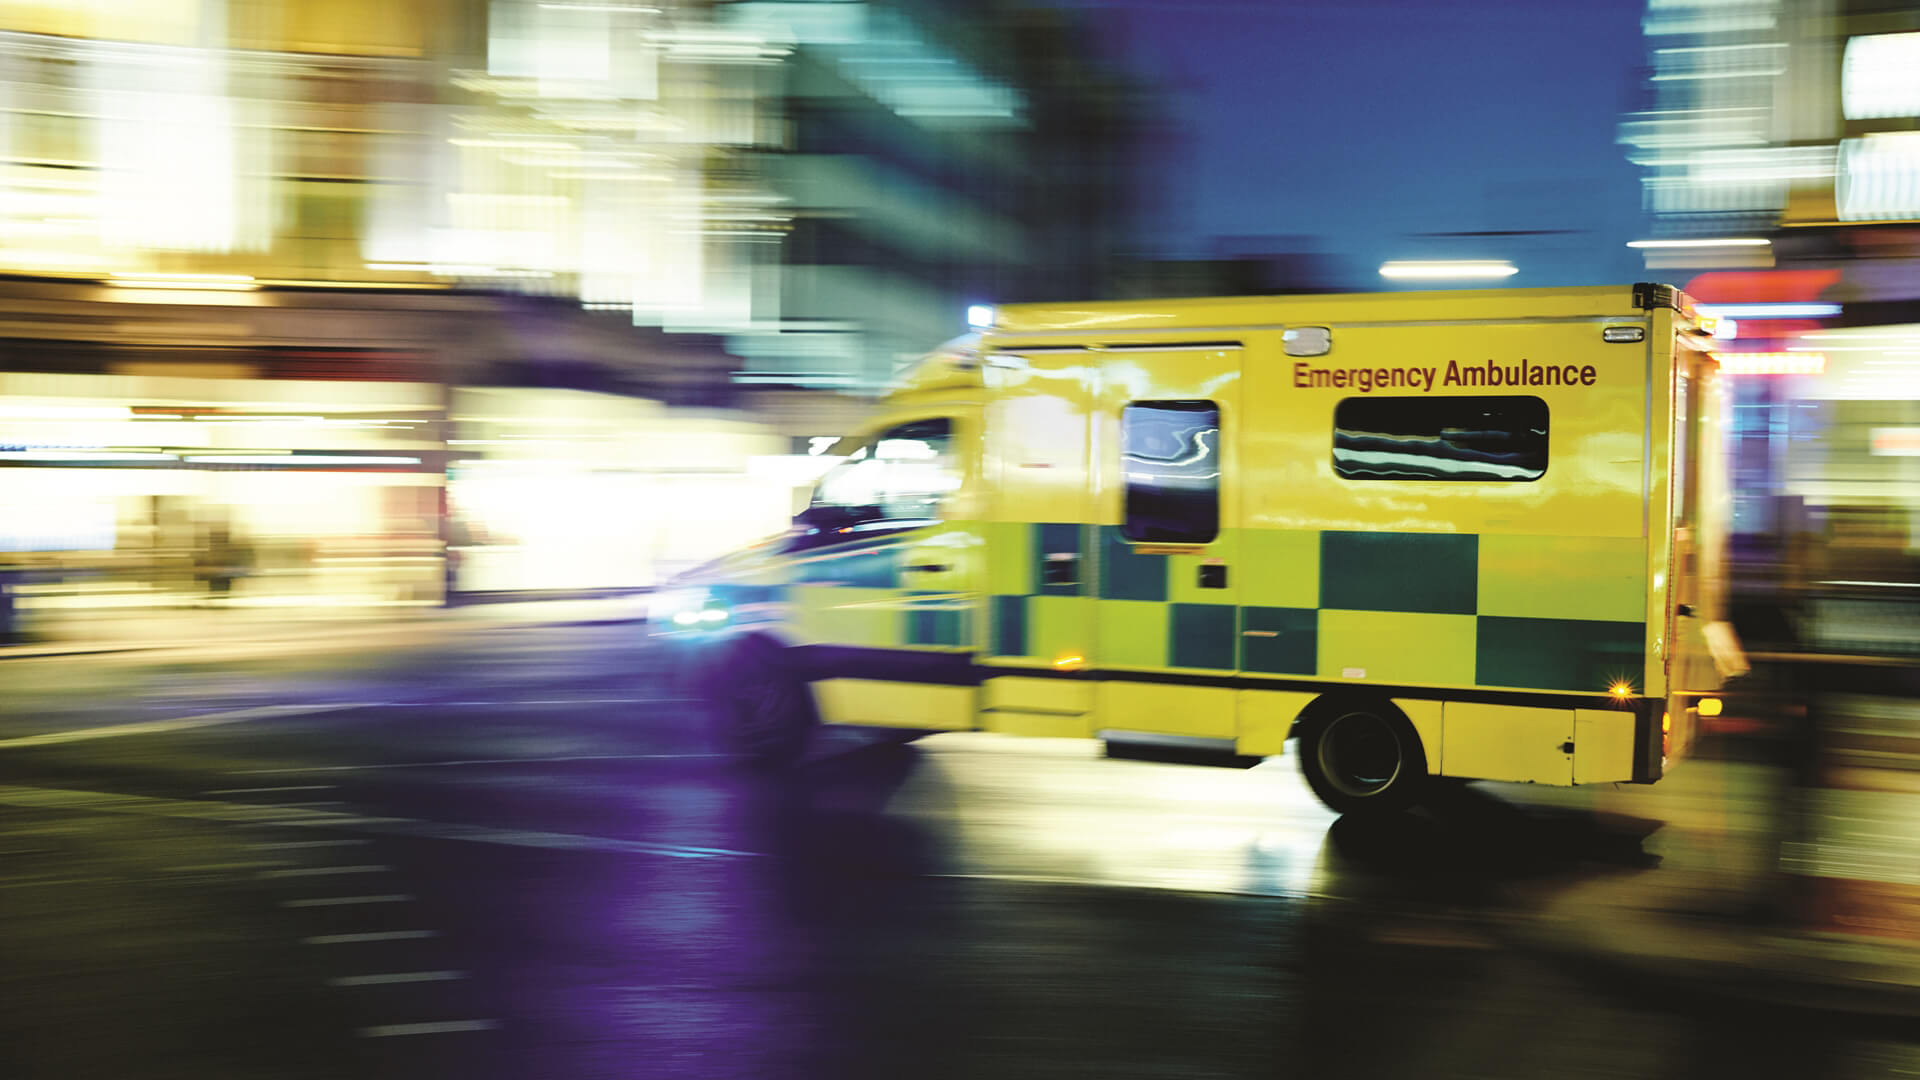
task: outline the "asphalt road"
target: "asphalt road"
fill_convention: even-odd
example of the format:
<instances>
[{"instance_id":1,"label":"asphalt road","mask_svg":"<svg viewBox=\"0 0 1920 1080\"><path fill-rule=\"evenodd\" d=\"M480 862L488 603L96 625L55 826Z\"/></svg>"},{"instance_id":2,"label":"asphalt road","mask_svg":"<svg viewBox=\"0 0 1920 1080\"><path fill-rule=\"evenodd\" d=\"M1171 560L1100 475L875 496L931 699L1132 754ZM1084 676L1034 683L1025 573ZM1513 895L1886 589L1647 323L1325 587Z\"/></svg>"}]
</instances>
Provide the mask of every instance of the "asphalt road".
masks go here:
<instances>
[{"instance_id":1,"label":"asphalt road","mask_svg":"<svg viewBox=\"0 0 1920 1080\"><path fill-rule=\"evenodd\" d=\"M1430 809L1375 827L1333 821L1285 760L1239 772L1103 759L1094 744L943 734L909 745L852 736L831 740L796 776L754 779L710 751L698 706L680 695L637 626L600 626L338 642L326 648L5 662L0 684L0 1077L852 1078L857 1077L1693 1077L1701 1075L1899 1076L1914 1063L1880 1047L1810 1044L1727 1017L1677 1016L1588 986L1507 945L1501 929L1562 887L1648 863L1659 822L1588 810L1576 801L1458 788Z\"/></svg>"}]
</instances>

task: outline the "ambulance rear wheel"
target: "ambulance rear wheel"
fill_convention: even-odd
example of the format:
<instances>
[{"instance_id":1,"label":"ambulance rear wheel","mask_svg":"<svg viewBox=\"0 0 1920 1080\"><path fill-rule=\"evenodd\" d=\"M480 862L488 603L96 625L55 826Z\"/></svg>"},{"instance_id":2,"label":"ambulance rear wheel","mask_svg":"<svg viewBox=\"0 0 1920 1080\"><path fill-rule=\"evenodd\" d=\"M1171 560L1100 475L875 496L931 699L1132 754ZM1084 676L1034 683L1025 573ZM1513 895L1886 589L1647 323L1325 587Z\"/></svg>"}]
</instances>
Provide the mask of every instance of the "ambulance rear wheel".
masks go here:
<instances>
[{"instance_id":1,"label":"ambulance rear wheel","mask_svg":"<svg viewBox=\"0 0 1920 1080\"><path fill-rule=\"evenodd\" d=\"M1351 701L1322 701L1298 724L1300 768L1305 779L1321 802L1338 813L1352 815L1389 813L1403 809L1417 798L1427 779L1427 762L1418 735L1400 711L1383 702Z\"/></svg>"},{"instance_id":2,"label":"ambulance rear wheel","mask_svg":"<svg viewBox=\"0 0 1920 1080\"><path fill-rule=\"evenodd\" d=\"M777 648L750 647L741 649L713 692L720 749L754 769L775 770L793 765L806 751L818 722L810 686L786 667Z\"/></svg>"}]
</instances>

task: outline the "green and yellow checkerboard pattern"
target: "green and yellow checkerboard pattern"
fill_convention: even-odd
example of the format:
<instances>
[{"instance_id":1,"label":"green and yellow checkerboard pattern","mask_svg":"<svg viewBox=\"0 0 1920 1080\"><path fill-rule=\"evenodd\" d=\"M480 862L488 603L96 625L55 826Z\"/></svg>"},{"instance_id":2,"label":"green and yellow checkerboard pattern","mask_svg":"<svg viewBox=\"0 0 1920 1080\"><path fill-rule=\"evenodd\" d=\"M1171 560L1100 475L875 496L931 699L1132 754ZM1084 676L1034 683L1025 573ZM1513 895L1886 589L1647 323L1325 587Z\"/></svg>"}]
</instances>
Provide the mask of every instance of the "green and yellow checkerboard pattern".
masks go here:
<instances>
[{"instance_id":1,"label":"green and yellow checkerboard pattern","mask_svg":"<svg viewBox=\"0 0 1920 1080\"><path fill-rule=\"evenodd\" d=\"M787 603L787 620L801 641L869 648L917 647L956 650L971 643L971 599L950 594L903 588L901 564L906 542L900 535L853 542L789 555L778 563L777 584L716 586L715 597L730 605L777 600Z\"/></svg>"},{"instance_id":2,"label":"green and yellow checkerboard pattern","mask_svg":"<svg viewBox=\"0 0 1920 1080\"><path fill-rule=\"evenodd\" d=\"M1646 586L1644 541L1624 538L1321 531L1243 530L1228 532L1208 547L1209 555L1153 553L1127 542L1115 526L1048 523L992 525L989 543L996 546L988 589L989 655L1048 659L1081 652L1094 667L1226 671L1403 684L1499 687L1598 693L1620 678L1637 684L1644 667ZM1041 564L1046 552L1080 551L1082 579L1074 584L1045 584ZM1209 560L1227 566L1229 589L1204 588L1198 570Z\"/></svg>"}]
</instances>

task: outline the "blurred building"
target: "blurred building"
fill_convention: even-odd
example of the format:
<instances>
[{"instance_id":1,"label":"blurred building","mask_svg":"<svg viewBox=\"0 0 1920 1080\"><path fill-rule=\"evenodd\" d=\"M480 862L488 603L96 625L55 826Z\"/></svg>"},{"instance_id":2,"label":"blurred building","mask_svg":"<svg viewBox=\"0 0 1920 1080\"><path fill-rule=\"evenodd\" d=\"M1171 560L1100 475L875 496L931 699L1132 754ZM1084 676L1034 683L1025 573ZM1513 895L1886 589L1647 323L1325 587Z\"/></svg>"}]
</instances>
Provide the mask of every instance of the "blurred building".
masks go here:
<instances>
[{"instance_id":1,"label":"blurred building","mask_svg":"<svg viewBox=\"0 0 1920 1080\"><path fill-rule=\"evenodd\" d=\"M441 0L0 0L0 562L35 571L50 594L93 582L106 597L228 580L225 596L435 602L448 582L475 591L636 585L784 522L794 489L818 471L811 438L837 433L902 362L960 330L969 303L1101 294L1129 212L1125 178L1140 95L1099 64L1065 17L1018 3Z\"/></svg>"},{"instance_id":2,"label":"blurred building","mask_svg":"<svg viewBox=\"0 0 1920 1080\"><path fill-rule=\"evenodd\" d=\"M1734 400L1736 528L1754 543L1810 534L1878 560L1884 573L1902 573L1920 549L1920 314L1920 6L1867 0L1650 0L1643 25L1651 52L1643 108L1625 117L1619 137L1644 172L1645 202L1657 225L1645 248L1650 276L1672 281L1736 317L1738 330L1722 348L1746 369Z\"/></svg>"},{"instance_id":3,"label":"blurred building","mask_svg":"<svg viewBox=\"0 0 1920 1080\"><path fill-rule=\"evenodd\" d=\"M733 338L732 348L753 358L749 379L872 388L959 328L955 316L970 304L1104 296L1112 292L1112 268L1132 225L1131 165L1146 99L1136 86L1091 60L1091 42L1062 12L1006 1L906 0L900 3L751 2L721 5L716 18L738 35L791 47L780 90L786 142L766 145L747 167L774 193L790 234L781 251L783 275L754 295L755 314L773 333Z\"/></svg>"},{"instance_id":4,"label":"blurred building","mask_svg":"<svg viewBox=\"0 0 1920 1080\"><path fill-rule=\"evenodd\" d=\"M6 150L0 271L123 280L336 287L467 286L574 298L591 308L629 313L636 325L728 335L740 354L768 358L766 373L871 390L891 375L893 358L950 336L968 302L1101 295L1130 210L1126 184L1144 96L1089 57L1091 44L1062 14L1006 0L956 5L929 0L810 2L433 0L397 5L358 0L13 0L0 13L0 144Z\"/></svg>"}]
</instances>

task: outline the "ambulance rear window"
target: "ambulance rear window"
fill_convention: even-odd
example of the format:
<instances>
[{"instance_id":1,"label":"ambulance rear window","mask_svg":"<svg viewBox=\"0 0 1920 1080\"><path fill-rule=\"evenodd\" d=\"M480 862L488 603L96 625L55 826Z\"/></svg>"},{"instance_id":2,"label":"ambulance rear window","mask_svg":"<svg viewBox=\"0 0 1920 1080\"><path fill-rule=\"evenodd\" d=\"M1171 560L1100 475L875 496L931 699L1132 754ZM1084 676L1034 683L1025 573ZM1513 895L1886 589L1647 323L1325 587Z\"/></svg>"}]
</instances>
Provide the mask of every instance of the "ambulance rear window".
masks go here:
<instances>
[{"instance_id":1,"label":"ambulance rear window","mask_svg":"<svg viewBox=\"0 0 1920 1080\"><path fill-rule=\"evenodd\" d=\"M1121 534L1133 541L1173 543L1207 543L1219 532L1219 407L1212 401L1149 401L1129 403L1122 411L1120 442L1124 480L1124 517Z\"/></svg>"},{"instance_id":2,"label":"ambulance rear window","mask_svg":"<svg viewBox=\"0 0 1920 1080\"><path fill-rule=\"evenodd\" d=\"M1458 397L1360 397L1344 399L1336 406L1334 418L1333 465L1338 476L1356 480L1519 482L1539 480L1548 466L1548 407L1540 397L1518 395Z\"/></svg>"}]
</instances>

